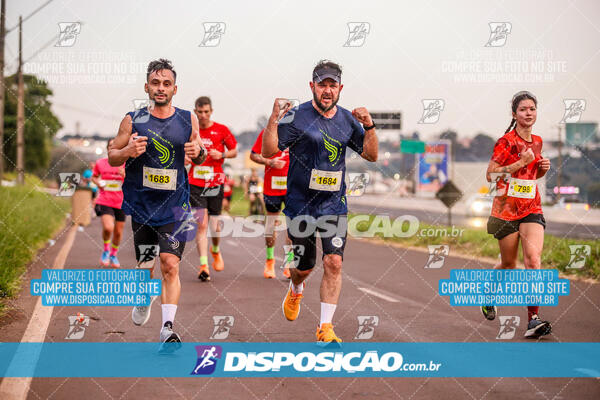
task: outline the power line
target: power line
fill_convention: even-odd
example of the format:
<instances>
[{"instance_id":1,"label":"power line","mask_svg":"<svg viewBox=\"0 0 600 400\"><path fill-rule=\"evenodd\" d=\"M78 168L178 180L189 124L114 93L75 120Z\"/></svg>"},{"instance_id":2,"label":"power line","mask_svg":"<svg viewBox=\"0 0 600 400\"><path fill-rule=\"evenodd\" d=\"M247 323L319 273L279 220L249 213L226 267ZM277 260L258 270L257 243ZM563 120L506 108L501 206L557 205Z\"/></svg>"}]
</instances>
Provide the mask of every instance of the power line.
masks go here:
<instances>
[{"instance_id":1,"label":"power line","mask_svg":"<svg viewBox=\"0 0 600 400\"><path fill-rule=\"evenodd\" d=\"M41 47L36 50L33 54L23 61L24 64L27 63L33 59L47 48L57 43L57 42L60 37L60 32L47 42ZM11 69L15 67L15 65L18 65L18 60L13 64L4 68L11 70L9 69ZM84 24L80 22L81 26L82 25Z\"/></svg>"},{"instance_id":2,"label":"power line","mask_svg":"<svg viewBox=\"0 0 600 400\"><path fill-rule=\"evenodd\" d=\"M26 63L33 59L34 58L40 53L44 50L51 45L55 44L59 37L60 37L60 33L54 37L40 48L33 53L30 57L23 61Z\"/></svg>"},{"instance_id":3,"label":"power line","mask_svg":"<svg viewBox=\"0 0 600 400\"><path fill-rule=\"evenodd\" d=\"M40 6L31 13L22 19L22 22L24 22L28 19L34 15L42 9L47 5L53 1L54 0L48 0L47 2ZM16 29L19 25L18 24L13 27L7 30L6 33L7 34Z\"/></svg>"}]
</instances>

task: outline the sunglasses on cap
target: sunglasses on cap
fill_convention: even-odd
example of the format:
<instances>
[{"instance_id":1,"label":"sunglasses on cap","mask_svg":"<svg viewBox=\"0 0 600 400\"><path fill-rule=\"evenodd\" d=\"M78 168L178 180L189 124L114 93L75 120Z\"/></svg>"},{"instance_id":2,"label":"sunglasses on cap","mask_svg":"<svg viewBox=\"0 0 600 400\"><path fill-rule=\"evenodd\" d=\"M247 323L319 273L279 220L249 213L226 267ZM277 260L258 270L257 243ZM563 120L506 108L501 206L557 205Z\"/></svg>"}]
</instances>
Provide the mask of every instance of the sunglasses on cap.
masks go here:
<instances>
[{"instance_id":1,"label":"sunglasses on cap","mask_svg":"<svg viewBox=\"0 0 600 400\"><path fill-rule=\"evenodd\" d=\"M341 83L341 72L336 69L328 67L322 67L313 71L313 82L319 83L328 78L332 79L338 83Z\"/></svg>"}]
</instances>

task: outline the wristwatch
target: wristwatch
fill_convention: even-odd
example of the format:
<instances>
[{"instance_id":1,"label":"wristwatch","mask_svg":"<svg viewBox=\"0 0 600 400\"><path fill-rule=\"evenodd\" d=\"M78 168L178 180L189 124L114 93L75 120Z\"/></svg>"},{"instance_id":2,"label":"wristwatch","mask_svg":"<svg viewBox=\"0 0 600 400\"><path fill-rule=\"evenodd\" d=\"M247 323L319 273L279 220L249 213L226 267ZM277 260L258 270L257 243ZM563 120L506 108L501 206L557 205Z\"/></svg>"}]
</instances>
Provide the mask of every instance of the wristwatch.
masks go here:
<instances>
[{"instance_id":1,"label":"wristwatch","mask_svg":"<svg viewBox=\"0 0 600 400\"><path fill-rule=\"evenodd\" d=\"M375 122L373 120L373 124L370 126L363 126L363 128L365 131L375 128L376 126Z\"/></svg>"},{"instance_id":2,"label":"wristwatch","mask_svg":"<svg viewBox=\"0 0 600 400\"><path fill-rule=\"evenodd\" d=\"M226 157L226 152L222 152L222 158L225 159Z\"/></svg>"}]
</instances>

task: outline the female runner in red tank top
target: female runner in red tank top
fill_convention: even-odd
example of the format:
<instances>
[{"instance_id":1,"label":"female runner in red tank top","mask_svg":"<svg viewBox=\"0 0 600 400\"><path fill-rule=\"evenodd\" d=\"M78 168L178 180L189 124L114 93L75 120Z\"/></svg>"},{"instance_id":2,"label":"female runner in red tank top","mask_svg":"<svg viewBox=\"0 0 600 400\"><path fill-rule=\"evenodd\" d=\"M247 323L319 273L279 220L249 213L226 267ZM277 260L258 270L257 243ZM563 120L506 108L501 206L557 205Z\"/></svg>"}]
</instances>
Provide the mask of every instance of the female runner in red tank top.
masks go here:
<instances>
[{"instance_id":1,"label":"female runner in red tank top","mask_svg":"<svg viewBox=\"0 0 600 400\"><path fill-rule=\"evenodd\" d=\"M537 98L529 92L523 91L514 95L512 101L512 120L504 135L496 143L486 174L488 181L495 180L497 192L493 202L491 215L486 228L499 242L501 261L497 268L506 269L514 269L517 264L519 240L522 247L525 269L540 269L545 227L546 223L542 212L541 198L535 181L544 176L550 168L550 160L542 156L542 137L532 134L532 129L537 117ZM535 338L551 333L551 324L547 321L542 321L538 316L540 306L528 305L528 326L524 337ZM495 306L482 306L482 312L487 319L494 320L497 311Z\"/></svg>"}]
</instances>

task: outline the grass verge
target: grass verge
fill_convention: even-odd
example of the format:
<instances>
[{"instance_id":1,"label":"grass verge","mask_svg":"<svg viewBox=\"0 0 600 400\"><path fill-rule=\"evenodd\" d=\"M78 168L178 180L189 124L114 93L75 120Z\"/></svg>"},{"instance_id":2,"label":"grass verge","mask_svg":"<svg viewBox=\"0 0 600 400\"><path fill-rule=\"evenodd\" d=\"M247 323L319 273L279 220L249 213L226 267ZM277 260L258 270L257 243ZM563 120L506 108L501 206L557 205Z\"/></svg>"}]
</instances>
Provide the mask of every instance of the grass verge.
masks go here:
<instances>
[{"instance_id":1,"label":"grass verge","mask_svg":"<svg viewBox=\"0 0 600 400\"><path fill-rule=\"evenodd\" d=\"M27 175L25 186L7 187L0 187L0 241L0 316L5 312L4 298L13 297L18 293L21 286L21 277L38 250L43 247L65 220L65 216L70 210L70 199L55 197L36 189L42 184L36 177ZM10 175L4 179L11 179Z\"/></svg>"},{"instance_id":2,"label":"grass verge","mask_svg":"<svg viewBox=\"0 0 600 400\"><path fill-rule=\"evenodd\" d=\"M420 223L416 232L410 236L402 237L391 236L389 231L395 228L391 226L386 226L382 220L374 221L375 216L371 215L366 220L355 223L358 232L366 232L375 221L378 232L374 236L380 240L391 241L406 246L427 248L428 245L435 245L446 244L450 246L451 254L458 254L497 259L499 255L498 241L484 230L460 227L454 229L450 227ZM562 238L547 234L544 238L544 249L541 262L543 268L555 268L566 274L579 276L585 278L600 279L600 240L589 240ZM586 259L585 267L578 269L567 269L571 256L570 245L589 245L592 253ZM230 216L247 216L249 212L249 202L244 197L242 188L236 187L233 192L230 208ZM359 215L349 214L350 221L348 226L352 226L351 220ZM405 223L402 229L407 232L409 223ZM519 259L522 259L522 251L519 247Z\"/></svg>"},{"instance_id":3,"label":"grass verge","mask_svg":"<svg viewBox=\"0 0 600 400\"><path fill-rule=\"evenodd\" d=\"M409 230L408 223L404 223L402 230L408 236L402 237L394 236L400 232L400 227L386 225L384 220L376 220L374 215L359 221L355 221L356 231L361 232L376 232L375 237L385 241L389 241L401 244L405 246L424 247L428 245L438 245L445 244L450 246L450 253L493 258L498 258L499 254L498 241L484 230L465 228L454 228L419 223L417 231L413 233ZM541 263L543 268L555 268L564 273L587 278L600 279L600 240L590 240L563 238L547 234L544 237L544 244ZM571 245L589 245L592 253L586 258L585 265L581 268L566 268L571 259ZM350 215L349 228L354 224L350 221L358 215ZM522 259L522 251L519 246L519 259Z\"/></svg>"}]
</instances>

